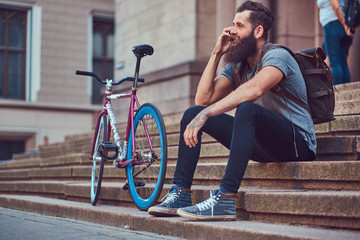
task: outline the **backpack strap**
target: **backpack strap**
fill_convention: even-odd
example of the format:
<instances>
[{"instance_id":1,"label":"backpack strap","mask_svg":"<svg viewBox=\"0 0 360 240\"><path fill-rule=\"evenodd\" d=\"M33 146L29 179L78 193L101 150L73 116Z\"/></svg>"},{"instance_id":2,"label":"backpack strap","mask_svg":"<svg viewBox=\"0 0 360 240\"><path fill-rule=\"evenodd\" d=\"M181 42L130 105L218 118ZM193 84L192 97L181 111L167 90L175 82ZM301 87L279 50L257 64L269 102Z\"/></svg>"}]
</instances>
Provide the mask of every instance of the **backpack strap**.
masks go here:
<instances>
[{"instance_id":1,"label":"backpack strap","mask_svg":"<svg viewBox=\"0 0 360 240\"><path fill-rule=\"evenodd\" d=\"M310 113L311 116L311 112L308 106L300 100L287 90L283 88L278 84L276 86L271 89L271 91L280 95L279 93L281 92L282 97L287 97L285 98L289 99ZM257 66L256 72L260 71L262 67L262 59L265 54L271 49L278 47L280 47L288 51L290 54L295 60L298 63L297 59L293 51L289 48L283 45L279 44L271 44L265 48L258 61ZM302 72L303 76L305 74L318 74L318 69L312 69L310 70L306 70L307 72L306 73Z\"/></svg>"},{"instance_id":2,"label":"backpack strap","mask_svg":"<svg viewBox=\"0 0 360 240\"><path fill-rule=\"evenodd\" d=\"M286 50L287 50L296 60L295 55L292 50L285 46L280 44L271 44L267 46L262 52L257 63L256 73L261 70L262 66L262 60L265 54L270 50L274 48L280 47L285 49Z\"/></svg>"},{"instance_id":3,"label":"backpack strap","mask_svg":"<svg viewBox=\"0 0 360 240\"><path fill-rule=\"evenodd\" d=\"M272 92L281 95L282 97L286 96L285 100L286 102L286 98L292 101L298 105L299 106L306 110L311 114L311 112L308 106L288 91L280 86L278 83L276 86L271 89ZM270 44L264 48L260 56L256 65L256 69L255 74L261 70L262 66L262 60L266 53L270 50L274 48L280 47L288 51L295 60L297 62L298 62L295 55L291 49L283 45L279 44ZM246 82L247 80L247 75L245 70L248 62L244 61L246 62L237 64L234 70L235 74L235 82L236 86L238 86L242 83ZM302 73L303 74L316 74L317 69L315 70L306 70L310 72Z\"/></svg>"}]
</instances>

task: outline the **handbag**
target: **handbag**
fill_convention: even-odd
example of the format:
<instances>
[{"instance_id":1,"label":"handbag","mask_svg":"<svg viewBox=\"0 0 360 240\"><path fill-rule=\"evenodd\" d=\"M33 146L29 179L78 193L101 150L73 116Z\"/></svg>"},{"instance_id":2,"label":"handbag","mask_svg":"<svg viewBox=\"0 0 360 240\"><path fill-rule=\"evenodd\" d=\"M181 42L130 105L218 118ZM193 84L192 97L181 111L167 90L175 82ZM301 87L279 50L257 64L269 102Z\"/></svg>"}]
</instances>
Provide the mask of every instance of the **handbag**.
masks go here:
<instances>
[{"instance_id":1,"label":"handbag","mask_svg":"<svg viewBox=\"0 0 360 240\"><path fill-rule=\"evenodd\" d=\"M345 21L346 25L350 26L355 28L355 27L359 26L360 22L360 5L358 0L347 0L346 4L345 13Z\"/></svg>"}]
</instances>

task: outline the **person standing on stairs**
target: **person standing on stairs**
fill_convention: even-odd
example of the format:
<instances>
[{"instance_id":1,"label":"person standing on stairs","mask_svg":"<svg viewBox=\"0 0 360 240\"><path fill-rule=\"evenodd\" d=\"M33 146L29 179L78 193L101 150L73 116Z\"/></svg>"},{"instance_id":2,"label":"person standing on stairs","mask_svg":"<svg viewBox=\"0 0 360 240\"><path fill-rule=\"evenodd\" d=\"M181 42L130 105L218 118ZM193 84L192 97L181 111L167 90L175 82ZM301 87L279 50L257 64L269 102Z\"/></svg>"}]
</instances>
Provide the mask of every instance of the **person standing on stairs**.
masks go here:
<instances>
[{"instance_id":1,"label":"person standing on stairs","mask_svg":"<svg viewBox=\"0 0 360 240\"><path fill-rule=\"evenodd\" d=\"M272 25L273 17L271 12L263 4L251 1L246 1L238 9L233 21L233 26L224 29L217 42L199 82L195 100L196 105L186 110L180 123L181 130L180 134L178 158L173 180L174 185L170 190L164 202L159 205L149 208L148 213L155 216L169 216L178 215L193 220L236 220L235 198L248 163L249 159L260 162L312 161L316 156L316 142L314 128L310 114L290 100L285 101L279 94L275 94L270 90L278 84L289 91L301 101L307 104L306 90L303 78L298 65L293 57L284 48L274 48L266 52L262 59L262 69L256 73L257 62L261 55L264 48L268 45L267 40L268 32ZM195 170L200 154L202 132L206 132L230 150L227 166L219 187L208 199L193 206L191 200L191 187ZM221 74L216 77L216 70L222 57L226 64ZM240 74L245 74L248 80L238 82ZM236 108L235 116L231 116L224 113Z\"/></svg>"},{"instance_id":2,"label":"person standing on stairs","mask_svg":"<svg viewBox=\"0 0 360 240\"><path fill-rule=\"evenodd\" d=\"M347 61L347 58L352 41L355 35L355 28L346 25L344 14L346 4L346 0L317 0L317 4L319 8L319 20L324 29L324 48L328 56L329 61L333 78L335 84L349 83L351 79L350 73Z\"/></svg>"}]
</instances>

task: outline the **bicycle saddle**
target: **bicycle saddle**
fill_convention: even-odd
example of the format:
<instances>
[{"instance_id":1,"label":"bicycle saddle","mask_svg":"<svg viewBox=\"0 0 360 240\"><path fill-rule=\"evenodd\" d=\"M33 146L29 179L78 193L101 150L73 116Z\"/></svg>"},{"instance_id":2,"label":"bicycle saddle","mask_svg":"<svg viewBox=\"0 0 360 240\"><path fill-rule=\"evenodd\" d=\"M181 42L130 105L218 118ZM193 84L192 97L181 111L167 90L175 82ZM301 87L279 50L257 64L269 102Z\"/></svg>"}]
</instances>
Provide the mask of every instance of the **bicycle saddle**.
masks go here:
<instances>
[{"instance_id":1,"label":"bicycle saddle","mask_svg":"<svg viewBox=\"0 0 360 240\"><path fill-rule=\"evenodd\" d=\"M149 45L145 44L141 44L143 45L134 46L132 49L133 52L136 57L143 57L147 55L152 55L154 51L153 47Z\"/></svg>"}]
</instances>

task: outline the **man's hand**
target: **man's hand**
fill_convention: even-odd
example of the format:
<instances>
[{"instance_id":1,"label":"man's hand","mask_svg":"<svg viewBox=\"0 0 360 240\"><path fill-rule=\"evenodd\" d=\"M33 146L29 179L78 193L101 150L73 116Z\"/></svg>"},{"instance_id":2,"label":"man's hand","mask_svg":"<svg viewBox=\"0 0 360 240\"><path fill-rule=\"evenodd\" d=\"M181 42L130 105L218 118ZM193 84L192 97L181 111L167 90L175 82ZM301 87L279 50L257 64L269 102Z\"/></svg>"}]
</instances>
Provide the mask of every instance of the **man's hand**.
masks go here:
<instances>
[{"instance_id":1,"label":"man's hand","mask_svg":"<svg viewBox=\"0 0 360 240\"><path fill-rule=\"evenodd\" d=\"M219 37L205 69L200 79L195 97L195 104L199 106L208 106L214 103L228 94L233 90L233 85L229 79L222 75L216 76L217 69L223 55L228 50L234 35L230 34L232 27L229 27L224 29L222 33Z\"/></svg>"},{"instance_id":2,"label":"man's hand","mask_svg":"<svg viewBox=\"0 0 360 240\"><path fill-rule=\"evenodd\" d=\"M191 148L196 146L198 142L198 140L197 136L199 132L206 122L209 116L210 110L212 106L208 106L210 107L206 108L199 113L187 126L187 127L183 135L184 137L185 144Z\"/></svg>"},{"instance_id":3,"label":"man's hand","mask_svg":"<svg viewBox=\"0 0 360 240\"><path fill-rule=\"evenodd\" d=\"M219 37L214 49L212 53L214 54L218 54L223 55L228 49L230 45L233 40L234 39L230 33L232 28L233 27L229 27L224 29L222 34Z\"/></svg>"}]
</instances>

